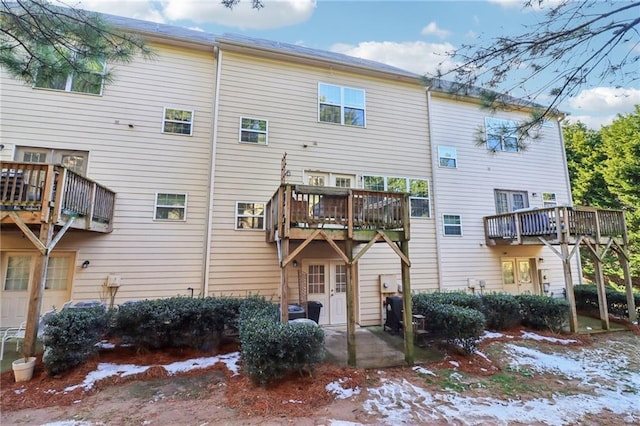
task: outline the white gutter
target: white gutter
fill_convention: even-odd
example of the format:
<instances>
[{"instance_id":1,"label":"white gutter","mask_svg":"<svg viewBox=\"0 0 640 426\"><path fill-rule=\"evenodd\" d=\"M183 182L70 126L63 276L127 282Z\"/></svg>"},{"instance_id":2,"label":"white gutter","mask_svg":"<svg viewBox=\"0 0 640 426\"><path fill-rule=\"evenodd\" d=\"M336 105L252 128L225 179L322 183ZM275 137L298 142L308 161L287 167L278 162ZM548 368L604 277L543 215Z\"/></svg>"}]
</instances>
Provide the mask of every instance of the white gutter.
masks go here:
<instances>
[{"instance_id":1,"label":"white gutter","mask_svg":"<svg viewBox=\"0 0 640 426\"><path fill-rule=\"evenodd\" d=\"M435 224L436 244L436 255L438 274L438 291L443 292L443 287L442 283L443 279L441 260L441 235L440 228L438 225L439 218L437 204L437 197L436 172L438 169L438 161L437 146L433 140L432 124L431 105L431 97L430 86L426 87L427 103L428 131L429 139L429 143L431 147L432 163L432 181L433 207Z\"/></svg>"},{"instance_id":2,"label":"white gutter","mask_svg":"<svg viewBox=\"0 0 640 426\"><path fill-rule=\"evenodd\" d=\"M217 63L215 89L213 108L214 108L213 121L213 128L210 171L210 184L209 203L207 219L205 248L204 277L202 291L202 297L208 296L209 290L209 280L211 264L211 240L213 231L212 220L213 220L215 171L217 143L218 129L219 92L220 88L220 81L222 61L222 51L218 48L214 46L214 58L217 51Z\"/></svg>"}]
</instances>

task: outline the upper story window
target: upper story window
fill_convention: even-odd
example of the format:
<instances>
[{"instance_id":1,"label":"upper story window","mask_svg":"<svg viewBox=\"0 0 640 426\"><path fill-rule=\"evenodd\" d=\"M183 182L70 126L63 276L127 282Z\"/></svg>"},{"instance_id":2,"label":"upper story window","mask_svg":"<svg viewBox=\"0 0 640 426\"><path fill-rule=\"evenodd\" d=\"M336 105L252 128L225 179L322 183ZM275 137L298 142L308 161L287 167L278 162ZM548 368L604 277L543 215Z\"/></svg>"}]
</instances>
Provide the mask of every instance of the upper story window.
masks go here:
<instances>
[{"instance_id":1,"label":"upper story window","mask_svg":"<svg viewBox=\"0 0 640 426\"><path fill-rule=\"evenodd\" d=\"M555 207L557 204L557 200L556 193L548 192L543 192L542 195L543 203L543 207L546 208Z\"/></svg>"},{"instance_id":2,"label":"upper story window","mask_svg":"<svg viewBox=\"0 0 640 426\"><path fill-rule=\"evenodd\" d=\"M410 216L416 218L420 217L425 218L430 217L430 205L428 180L424 179L416 179L401 177L371 176L363 176L363 189L373 190L410 193Z\"/></svg>"},{"instance_id":3,"label":"upper story window","mask_svg":"<svg viewBox=\"0 0 640 426\"><path fill-rule=\"evenodd\" d=\"M445 236L462 236L462 224L460 215L443 214L443 231Z\"/></svg>"},{"instance_id":4,"label":"upper story window","mask_svg":"<svg viewBox=\"0 0 640 426\"><path fill-rule=\"evenodd\" d=\"M266 145L267 144L268 128L268 121L266 120L241 117L240 120L240 135L239 140L242 142Z\"/></svg>"},{"instance_id":5,"label":"upper story window","mask_svg":"<svg viewBox=\"0 0 640 426\"><path fill-rule=\"evenodd\" d=\"M184 110L169 108L165 107L163 117L163 133L168 133L184 135L192 135L193 123L193 118L194 112L191 110Z\"/></svg>"},{"instance_id":6,"label":"upper story window","mask_svg":"<svg viewBox=\"0 0 640 426\"><path fill-rule=\"evenodd\" d=\"M485 124L487 148L492 151L518 152L517 134L516 130L517 126L514 121L485 117Z\"/></svg>"},{"instance_id":7,"label":"upper story window","mask_svg":"<svg viewBox=\"0 0 640 426\"><path fill-rule=\"evenodd\" d=\"M154 220L177 221L186 221L187 194L183 193L157 193L156 197L154 213Z\"/></svg>"},{"instance_id":8,"label":"upper story window","mask_svg":"<svg viewBox=\"0 0 640 426\"><path fill-rule=\"evenodd\" d=\"M264 203L248 202L236 202L236 230L244 229L263 230L264 228L264 222L265 214Z\"/></svg>"},{"instance_id":9,"label":"upper story window","mask_svg":"<svg viewBox=\"0 0 640 426\"><path fill-rule=\"evenodd\" d=\"M439 166L446 168L457 168L457 153L456 148L449 147L443 146L439 146L438 148Z\"/></svg>"},{"instance_id":10,"label":"upper story window","mask_svg":"<svg viewBox=\"0 0 640 426\"><path fill-rule=\"evenodd\" d=\"M360 89L345 87L323 83L319 83L318 88L318 106L319 121L359 127L365 127L365 91Z\"/></svg>"},{"instance_id":11,"label":"upper story window","mask_svg":"<svg viewBox=\"0 0 640 426\"><path fill-rule=\"evenodd\" d=\"M81 175L86 175L88 154L88 151L63 150L33 147L17 146L15 154L15 161L21 162L55 164L64 166L70 170Z\"/></svg>"},{"instance_id":12,"label":"upper story window","mask_svg":"<svg viewBox=\"0 0 640 426\"><path fill-rule=\"evenodd\" d=\"M81 65L85 67L89 70L89 74L80 75L72 73L59 73L49 69L41 68L38 70L34 85L35 88L49 89L98 95L102 94L103 85L106 69L106 65L104 61L90 58L87 58L81 61ZM70 55L76 57L77 53L71 52Z\"/></svg>"}]
</instances>

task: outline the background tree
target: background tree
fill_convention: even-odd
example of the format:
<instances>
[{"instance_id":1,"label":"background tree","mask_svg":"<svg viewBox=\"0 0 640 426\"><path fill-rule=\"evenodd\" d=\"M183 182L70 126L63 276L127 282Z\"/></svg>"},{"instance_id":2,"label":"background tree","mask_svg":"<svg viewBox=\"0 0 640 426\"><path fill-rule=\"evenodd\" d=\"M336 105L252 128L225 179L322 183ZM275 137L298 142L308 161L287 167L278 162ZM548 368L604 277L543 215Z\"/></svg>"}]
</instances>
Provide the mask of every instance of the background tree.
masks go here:
<instances>
[{"instance_id":1,"label":"background tree","mask_svg":"<svg viewBox=\"0 0 640 426\"><path fill-rule=\"evenodd\" d=\"M101 15L69 7L51 4L46 0L16 0L12 1L0 0L0 66L12 76L29 84L34 84L38 74L47 78L57 75L66 75L73 74L75 79L84 80L89 83L94 80L97 71L103 74L107 83L113 75L103 64L128 63L139 53L146 57L151 56L152 52L145 44L143 39L135 35L118 30L109 24Z\"/></svg>"},{"instance_id":2,"label":"background tree","mask_svg":"<svg viewBox=\"0 0 640 426\"><path fill-rule=\"evenodd\" d=\"M543 95L545 107L535 111L531 119L520 126L519 133L527 137L546 119L555 113L561 103L566 99L577 94L587 83L588 79L594 79L611 86L620 87L638 80L640 56L638 30L640 23L640 1L592 0L563 0L559 2L547 0L528 0L523 3L525 8L547 7L544 19L532 26L527 26L521 35L506 37L498 37L482 44L465 45L449 54L459 64L451 70L438 73L437 78L444 77L453 81L451 90L466 93L474 87L482 87L488 89L482 93L485 105L494 108L505 108L512 99L508 95L518 90L518 97L534 102Z\"/></svg>"},{"instance_id":3,"label":"background tree","mask_svg":"<svg viewBox=\"0 0 640 426\"><path fill-rule=\"evenodd\" d=\"M575 203L590 205L594 207L620 209L624 209L630 243L629 248L631 273L635 286L640 288L640 106L636 106L634 113L618 117L612 124L597 131L588 129L581 123L567 125L563 130L566 146L568 166ZM623 275L621 268L614 256L608 256L604 264L604 271L608 280L620 283ZM588 250L581 250L581 255L584 275L593 280L593 264Z\"/></svg>"}]
</instances>

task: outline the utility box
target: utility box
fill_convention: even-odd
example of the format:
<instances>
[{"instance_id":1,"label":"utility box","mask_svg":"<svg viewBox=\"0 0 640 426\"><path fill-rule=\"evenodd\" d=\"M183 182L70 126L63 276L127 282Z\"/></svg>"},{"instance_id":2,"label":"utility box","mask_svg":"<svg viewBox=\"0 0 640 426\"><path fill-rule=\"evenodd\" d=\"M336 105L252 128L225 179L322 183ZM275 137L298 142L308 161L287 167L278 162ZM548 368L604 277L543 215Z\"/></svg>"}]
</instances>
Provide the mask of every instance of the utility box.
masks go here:
<instances>
[{"instance_id":1,"label":"utility box","mask_svg":"<svg viewBox=\"0 0 640 426\"><path fill-rule=\"evenodd\" d=\"M396 275L390 274L379 275L380 281L380 293L396 293L398 288Z\"/></svg>"},{"instance_id":2,"label":"utility box","mask_svg":"<svg viewBox=\"0 0 640 426\"><path fill-rule=\"evenodd\" d=\"M116 275L108 275L106 280L105 281L105 285L108 287L119 287L121 284L121 277Z\"/></svg>"}]
</instances>

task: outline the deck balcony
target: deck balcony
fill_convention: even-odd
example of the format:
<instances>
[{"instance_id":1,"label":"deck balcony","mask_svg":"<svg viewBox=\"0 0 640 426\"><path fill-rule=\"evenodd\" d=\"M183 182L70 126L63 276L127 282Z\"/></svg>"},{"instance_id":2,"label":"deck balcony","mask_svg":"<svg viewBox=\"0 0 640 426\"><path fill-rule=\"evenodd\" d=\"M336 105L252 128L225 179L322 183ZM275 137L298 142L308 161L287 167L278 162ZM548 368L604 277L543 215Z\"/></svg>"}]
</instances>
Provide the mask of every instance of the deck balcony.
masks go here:
<instances>
[{"instance_id":1,"label":"deck balcony","mask_svg":"<svg viewBox=\"0 0 640 426\"><path fill-rule=\"evenodd\" d=\"M107 188L62 166L47 164L12 162L2 162L0 178L0 219L4 224L6 218L15 214L27 225L49 223L58 226L66 225L70 217L74 218L70 228L106 233L112 232L115 193Z\"/></svg>"},{"instance_id":2,"label":"deck balcony","mask_svg":"<svg viewBox=\"0 0 640 426\"><path fill-rule=\"evenodd\" d=\"M506 245L549 244L553 245L562 243L579 244L579 239L586 238L596 244L606 244L610 239L614 239L620 244L626 244L627 238L624 212L617 210L606 210L587 207L551 207L553 208L534 209L485 217L484 222L486 241L488 246Z\"/></svg>"},{"instance_id":3,"label":"deck balcony","mask_svg":"<svg viewBox=\"0 0 640 426\"><path fill-rule=\"evenodd\" d=\"M356 189L286 184L282 184L267 204L266 213L267 242L274 242L282 237L294 240L306 240L316 231L320 229L334 240L352 240L356 242L370 242L380 230L392 241L409 241L409 199L407 194L392 192L375 191Z\"/></svg>"}]
</instances>

